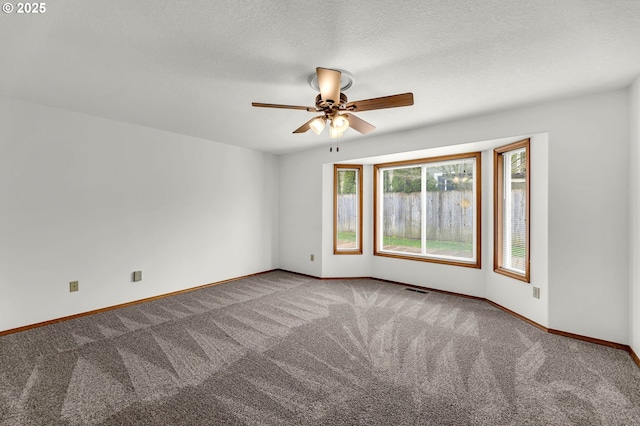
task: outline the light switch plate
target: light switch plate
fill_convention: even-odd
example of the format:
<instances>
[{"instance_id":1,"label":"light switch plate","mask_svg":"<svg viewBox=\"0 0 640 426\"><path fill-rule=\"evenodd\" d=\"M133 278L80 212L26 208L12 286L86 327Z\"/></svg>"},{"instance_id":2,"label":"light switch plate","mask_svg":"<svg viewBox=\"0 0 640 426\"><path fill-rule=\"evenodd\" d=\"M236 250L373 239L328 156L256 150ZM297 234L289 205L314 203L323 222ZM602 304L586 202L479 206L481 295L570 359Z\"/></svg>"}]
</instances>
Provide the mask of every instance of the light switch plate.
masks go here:
<instances>
[{"instance_id":1,"label":"light switch plate","mask_svg":"<svg viewBox=\"0 0 640 426\"><path fill-rule=\"evenodd\" d=\"M79 281L71 281L69 284L69 290L70 292L74 292L79 291Z\"/></svg>"},{"instance_id":2,"label":"light switch plate","mask_svg":"<svg viewBox=\"0 0 640 426\"><path fill-rule=\"evenodd\" d=\"M136 282L141 281L142 279L142 271L134 271L133 274L133 281Z\"/></svg>"}]
</instances>

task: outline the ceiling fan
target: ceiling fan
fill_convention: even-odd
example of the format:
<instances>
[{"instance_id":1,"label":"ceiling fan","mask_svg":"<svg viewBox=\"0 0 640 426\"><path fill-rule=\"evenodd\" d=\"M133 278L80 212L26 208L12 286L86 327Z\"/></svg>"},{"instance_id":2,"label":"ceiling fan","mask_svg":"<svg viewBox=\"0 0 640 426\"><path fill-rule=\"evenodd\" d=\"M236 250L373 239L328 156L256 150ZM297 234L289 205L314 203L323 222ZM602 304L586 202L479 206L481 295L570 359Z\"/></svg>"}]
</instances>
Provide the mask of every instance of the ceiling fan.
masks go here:
<instances>
[{"instance_id":1,"label":"ceiling fan","mask_svg":"<svg viewBox=\"0 0 640 426\"><path fill-rule=\"evenodd\" d=\"M316 70L318 87L321 92L316 96L315 107L261 103L253 102L252 106L259 107L304 110L315 113L323 113L308 121L292 132L295 133L303 133L311 129L315 134L320 134L328 122L330 122L329 131L331 138L339 138L349 127L363 134L373 131L375 126L355 116L352 112L358 112L407 106L413 105L413 93L406 93L351 102L348 102L347 96L341 93L341 71L319 67Z\"/></svg>"}]
</instances>

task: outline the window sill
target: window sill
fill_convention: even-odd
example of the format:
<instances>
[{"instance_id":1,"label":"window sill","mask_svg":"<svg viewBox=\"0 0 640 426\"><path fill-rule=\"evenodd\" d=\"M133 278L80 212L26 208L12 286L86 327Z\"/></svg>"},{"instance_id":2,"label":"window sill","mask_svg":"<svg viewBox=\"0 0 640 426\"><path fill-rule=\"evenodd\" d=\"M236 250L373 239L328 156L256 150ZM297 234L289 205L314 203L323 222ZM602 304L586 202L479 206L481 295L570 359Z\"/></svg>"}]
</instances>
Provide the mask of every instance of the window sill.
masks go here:
<instances>
[{"instance_id":1,"label":"window sill","mask_svg":"<svg viewBox=\"0 0 640 426\"><path fill-rule=\"evenodd\" d=\"M480 259L468 261L446 259L437 257L433 257L410 255L405 255L396 253L381 251L375 251L373 256L378 256L399 259L432 263L442 264L456 266L479 269L481 270Z\"/></svg>"}]
</instances>

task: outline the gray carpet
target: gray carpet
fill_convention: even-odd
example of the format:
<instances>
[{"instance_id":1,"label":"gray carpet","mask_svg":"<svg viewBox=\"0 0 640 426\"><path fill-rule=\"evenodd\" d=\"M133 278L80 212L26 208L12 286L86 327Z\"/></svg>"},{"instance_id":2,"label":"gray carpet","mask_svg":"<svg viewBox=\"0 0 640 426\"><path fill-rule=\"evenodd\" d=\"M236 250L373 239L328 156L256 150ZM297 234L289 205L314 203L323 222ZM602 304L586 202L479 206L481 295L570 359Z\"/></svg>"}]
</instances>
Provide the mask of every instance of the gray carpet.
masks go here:
<instances>
[{"instance_id":1,"label":"gray carpet","mask_svg":"<svg viewBox=\"0 0 640 426\"><path fill-rule=\"evenodd\" d=\"M626 352L548 334L486 303L432 292L424 294L375 280L317 280L281 271L277 271L172 297L0 337L0 425L514 425L640 425L640 371Z\"/></svg>"}]
</instances>

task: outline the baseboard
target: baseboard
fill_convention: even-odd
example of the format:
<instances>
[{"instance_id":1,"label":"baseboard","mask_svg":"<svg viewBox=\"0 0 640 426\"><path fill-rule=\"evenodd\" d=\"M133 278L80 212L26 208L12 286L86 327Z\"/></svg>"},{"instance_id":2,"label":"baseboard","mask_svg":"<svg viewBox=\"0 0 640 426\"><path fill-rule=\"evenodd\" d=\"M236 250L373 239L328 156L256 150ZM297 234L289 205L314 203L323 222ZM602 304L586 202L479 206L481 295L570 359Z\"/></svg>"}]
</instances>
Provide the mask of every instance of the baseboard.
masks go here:
<instances>
[{"instance_id":1,"label":"baseboard","mask_svg":"<svg viewBox=\"0 0 640 426\"><path fill-rule=\"evenodd\" d=\"M630 346L618 343L595 338L576 334L554 329L549 329L548 333L558 335L584 341L595 344L611 347L617 349L624 350L630 353L632 352Z\"/></svg>"},{"instance_id":2,"label":"baseboard","mask_svg":"<svg viewBox=\"0 0 640 426\"><path fill-rule=\"evenodd\" d=\"M467 295L467 294L453 292L444 290L429 288L412 284L395 281L373 277L367 277L370 279L403 286L432 292L460 297L482 301L487 301L486 299L478 296Z\"/></svg>"},{"instance_id":3,"label":"baseboard","mask_svg":"<svg viewBox=\"0 0 640 426\"><path fill-rule=\"evenodd\" d=\"M280 268L276 269L279 271L293 274L310 278L317 279L317 280L330 279L328 278L323 278L318 276L302 273L292 271ZM330 278L333 279L342 279L340 278Z\"/></svg>"},{"instance_id":4,"label":"baseboard","mask_svg":"<svg viewBox=\"0 0 640 426\"><path fill-rule=\"evenodd\" d=\"M277 270L293 274L310 278L320 280L351 280L372 279L376 279L371 277L366 276L356 277L322 277L314 275L297 272L279 268Z\"/></svg>"},{"instance_id":5,"label":"baseboard","mask_svg":"<svg viewBox=\"0 0 640 426\"><path fill-rule=\"evenodd\" d=\"M484 301L501 310L525 322L529 323L529 324L538 328L543 331L547 332L551 331L548 328L522 315L515 312L488 299L484 299Z\"/></svg>"},{"instance_id":6,"label":"baseboard","mask_svg":"<svg viewBox=\"0 0 640 426\"><path fill-rule=\"evenodd\" d=\"M629 348L629 352L632 358L635 362L640 369L640 359L638 356L630 346Z\"/></svg>"},{"instance_id":7,"label":"baseboard","mask_svg":"<svg viewBox=\"0 0 640 426\"><path fill-rule=\"evenodd\" d=\"M261 275L278 270L276 269L275 269L265 271L215 282L177 291L124 303L94 310L54 319L37 323L19 327L3 331L0 331L0 337L11 334L61 322L82 317L109 311L139 304L185 293L238 280Z\"/></svg>"}]
</instances>

